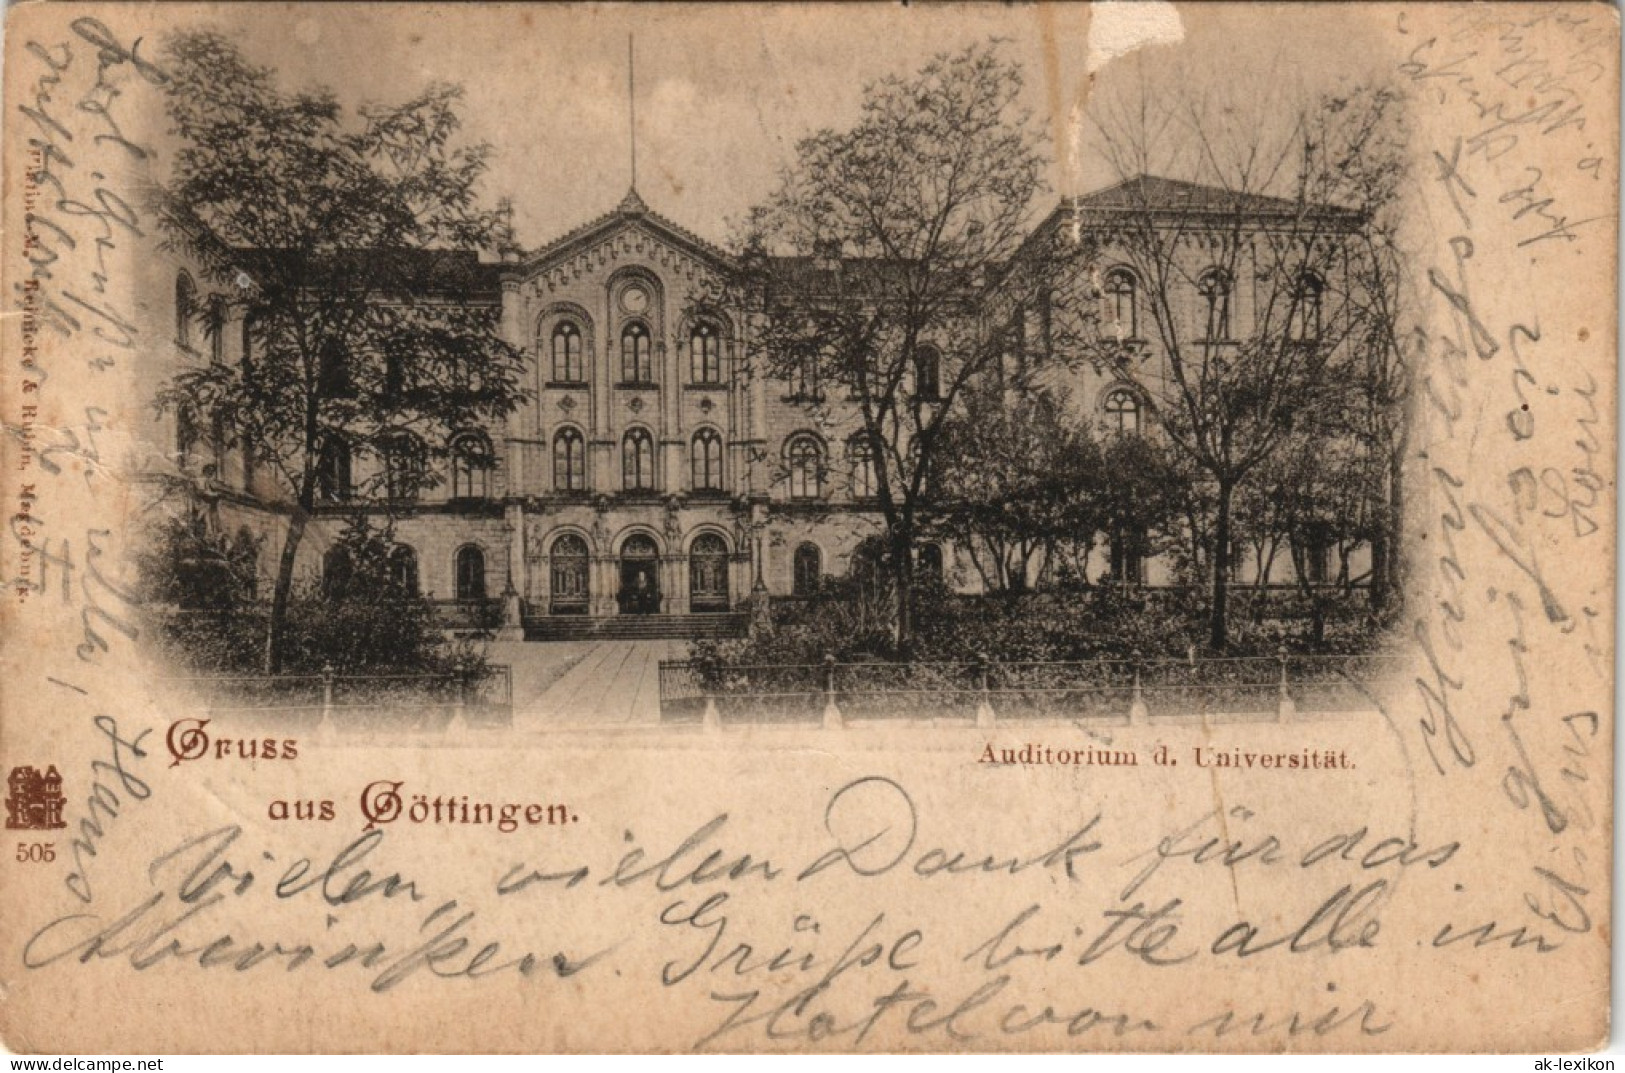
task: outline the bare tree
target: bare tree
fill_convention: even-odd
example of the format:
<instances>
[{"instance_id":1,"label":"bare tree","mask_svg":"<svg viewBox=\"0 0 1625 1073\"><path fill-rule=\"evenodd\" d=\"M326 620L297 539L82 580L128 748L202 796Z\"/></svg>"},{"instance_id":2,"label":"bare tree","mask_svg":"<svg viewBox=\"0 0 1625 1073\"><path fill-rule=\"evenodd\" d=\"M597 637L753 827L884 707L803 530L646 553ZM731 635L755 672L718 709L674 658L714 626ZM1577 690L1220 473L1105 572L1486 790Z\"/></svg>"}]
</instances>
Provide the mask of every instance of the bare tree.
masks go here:
<instances>
[{"instance_id":1,"label":"bare tree","mask_svg":"<svg viewBox=\"0 0 1625 1073\"><path fill-rule=\"evenodd\" d=\"M261 494L289 514L275 578L265 649L266 673L281 671L286 618L298 548L318 503L381 493L404 500L434 480L432 461L447 454L450 434L499 419L520 400L522 355L499 337L498 309L470 301L474 251L504 239L502 216L480 209L475 195L489 155L485 146L457 146L459 90L438 86L401 105L364 110L355 121L327 91L283 93L270 70L250 64L228 39L209 32L188 32L171 37L165 48L169 115L180 144L169 179L154 195L169 244L193 261L216 294L202 306L206 330L216 338L232 324L242 331L240 362L210 361L185 368L162 390L158 403L191 427L213 429L259 473ZM368 478L351 462L370 456L379 462Z\"/></svg>"},{"instance_id":2,"label":"bare tree","mask_svg":"<svg viewBox=\"0 0 1625 1073\"><path fill-rule=\"evenodd\" d=\"M1112 235L1108 250L1133 272L1147 315L1149 347L1126 338L1107 321L1084 347L1092 361L1139 386L1169 444L1201 473L1212 494L1211 536L1207 543L1209 645L1218 651L1226 646L1237 487L1307 425L1326 426L1350 377L1363 374L1378 311L1367 294L1370 206L1339 203L1356 163L1377 152L1374 133L1384 129L1379 115L1365 140L1346 129L1335 100L1308 105L1274 131L1247 127L1222 101L1173 90L1104 110L1097 121L1101 153L1123 178L1108 194L1079 203L1080 225ZM1147 175L1159 159L1159 144L1186 146L1193 183ZM1345 135L1334 153L1327 132L1336 129Z\"/></svg>"},{"instance_id":3,"label":"bare tree","mask_svg":"<svg viewBox=\"0 0 1625 1073\"><path fill-rule=\"evenodd\" d=\"M1048 306L1059 322L1075 289L1065 275L1077 269L1054 240L1029 241L1029 216L1044 187L1043 133L1019 103L1022 72L991 43L934 58L909 80L889 76L866 87L860 120L847 131L823 130L801 141L777 191L753 213L747 233L742 284L759 317L755 356L759 371L791 386L790 395L829 426L853 425L873 460L874 498L884 519L888 558L896 592L895 641L905 655L913 636L912 559L947 421L970 386L1020 360L1024 343L1013 310Z\"/></svg>"}]
</instances>

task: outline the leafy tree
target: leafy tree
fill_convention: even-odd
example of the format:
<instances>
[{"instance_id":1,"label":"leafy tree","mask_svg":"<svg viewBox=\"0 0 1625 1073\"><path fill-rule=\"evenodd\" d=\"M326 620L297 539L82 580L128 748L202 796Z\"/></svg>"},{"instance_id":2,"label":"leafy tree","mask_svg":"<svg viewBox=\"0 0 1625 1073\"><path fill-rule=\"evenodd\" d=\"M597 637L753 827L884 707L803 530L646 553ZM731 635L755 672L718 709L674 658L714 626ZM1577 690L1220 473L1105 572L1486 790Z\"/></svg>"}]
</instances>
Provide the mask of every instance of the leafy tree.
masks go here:
<instances>
[{"instance_id":1,"label":"leafy tree","mask_svg":"<svg viewBox=\"0 0 1625 1073\"><path fill-rule=\"evenodd\" d=\"M895 592L895 634L899 653L908 654L914 631L913 559L948 422L970 386L1018 361L1023 342L1015 318L985 310L1050 307L1057 325L1067 320L1076 260L1060 256L1061 242L1026 242L1033 203L1043 190L1043 131L1019 105L1023 73L990 43L935 57L911 79L888 77L866 86L860 118L849 130L824 130L803 139L776 192L752 213L746 235L740 298L760 312L757 345L761 372L791 385L791 395L831 425L855 422L874 455L875 499L883 517Z\"/></svg>"},{"instance_id":2,"label":"leafy tree","mask_svg":"<svg viewBox=\"0 0 1625 1073\"><path fill-rule=\"evenodd\" d=\"M429 601L416 589L399 562L400 546L394 541L391 526L373 526L364 514L355 515L346 525L326 552L326 567L320 580L296 594L291 602L287 659L291 670L314 674L328 667L339 673L430 672L441 669L443 642Z\"/></svg>"},{"instance_id":3,"label":"leafy tree","mask_svg":"<svg viewBox=\"0 0 1625 1073\"><path fill-rule=\"evenodd\" d=\"M1189 495L1186 481L1164 447L1149 436L1127 433L1108 437L1101 450L1102 494L1099 506L1101 531L1110 539L1123 541L1126 553L1143 560L1175 545L1181 529L1179 523Z\"/></svg>"},{"instance_id":4,"label":"leafy tree","mask_svg":"<svg viewBox=\"0 0 1625 1073\"><path fill-rule=\"evenodd\" d=\"M1049 563L1063 545L1073 552L1081 573L1086 570L1087 550L1107 524L1107 480L1100 450L1084 424L1068 413L1063 400L1038 392L1009 395L995 384L966 393L963 407L945 426L941 464L929 513L935 529L964 548L989 591L1018 593L1030 587L1035 564Z\"/></svg>"},{"instance_id":5,"label":"leafy tree","mask_svg":"<svg viewBox=\"0 0 1625 1073\"><path fill-rule=\"evenodd\" d=\"M195 670L216 672L241 671L254 658L261 624L256 614L257 561L262 541L243 528L233 535L211 531L203 513L165 515L156 522L136 562L142 602L157 619L157 632L180 664Z\"/></svg>"},{"instance_id":6,"label":"leafy tree","mask_svg":"<svg viewBox=\"0 0 1625 1073\"><path fill-rule=\"evenodd\" d=\"M521 398L522 355L498 334L498 309L466 303L457 269L473 261L469 252L505 241L503 216L480 208L476 194L490 154L484 145L457 145L459 89L439 85L400 105L365 108L352 117L328 90L284 92L271 70L251 64L228 39L210 32L183 32L166 40L167 110L179 144L169 176L154 195L169 244L193 261L216 293L203 307L211 334L241 325L244 347L240 363L213 361L184 369L160 393L159 404L200 428L216 428L263 476L260 487L289 516L275 574L263 655L266 673L280 672L297 552L319 502L382 492L407 499L434 480L432 461L445 455L452 432L503 418Z\"/></svg>"}]
</instances>

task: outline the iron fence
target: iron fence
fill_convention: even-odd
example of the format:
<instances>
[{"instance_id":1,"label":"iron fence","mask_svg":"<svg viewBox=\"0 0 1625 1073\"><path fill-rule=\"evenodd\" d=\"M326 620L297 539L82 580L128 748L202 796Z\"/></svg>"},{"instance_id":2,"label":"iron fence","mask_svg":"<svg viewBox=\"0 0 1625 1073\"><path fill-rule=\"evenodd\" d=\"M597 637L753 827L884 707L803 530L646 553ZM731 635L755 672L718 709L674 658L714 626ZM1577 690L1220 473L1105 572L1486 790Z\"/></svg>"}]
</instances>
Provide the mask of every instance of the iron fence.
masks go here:
<instances>
[{"instance_id":1,"label":"iron fence","mask_svg":"<svg viewBox=\"0 0 1625 1073\"><path fill-rule=\"evenodd\" d=\"M512 670L506 665L490 665L481 673L388 674L358 675L333 673L290 675L236 675L181 677L165 680L183 689L200 713L208 717L270 723L293 729L312 729L324 722L347 729L439 730L459 720L471 727L496 727L512 725Z\"/></svg>"},{"instance_id":2,"label":"iron fence","mask_svg":"<svg viewBox=\"0 0 1625 1073\"><path fill-rule=\"evenodd\" d=\"M1289 719L1299 715L1326 715L1372 709L1372 686L1399 671L1405 656L1385 655L1278 655L1187 659L1115 659L1038 662L837 663L832 657L818 664L732 665L702 661L663 661L659 667L661 719L666 722L783 723L901 718L958 719L988 724L996 720L1077 719L1126 722L1187 717L1248 720Z\"/></svg>"}]
</instances>

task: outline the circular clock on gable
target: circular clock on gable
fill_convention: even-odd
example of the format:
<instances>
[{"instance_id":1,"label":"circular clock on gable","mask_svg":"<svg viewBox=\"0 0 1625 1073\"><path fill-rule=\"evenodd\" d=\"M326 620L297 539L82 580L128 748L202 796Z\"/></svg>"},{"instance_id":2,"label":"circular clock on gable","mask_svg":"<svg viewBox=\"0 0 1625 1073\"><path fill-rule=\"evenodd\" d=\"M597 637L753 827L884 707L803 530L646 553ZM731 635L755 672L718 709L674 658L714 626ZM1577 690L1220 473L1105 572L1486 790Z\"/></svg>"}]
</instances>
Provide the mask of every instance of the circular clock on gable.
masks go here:
<instances>
[{"instance_id":1,"label":"circular clock on gable","mask_svg":"<svg viewBox=\"0 0 1625 1073\"><path fill-rule=\"evenodd\" d=\"M633 285L626 288L622 294L622 305L626 312L633 314L642 314L647 310L649 303L649 295L646 289L640 285Z\"/></svg>"}]
</instances>

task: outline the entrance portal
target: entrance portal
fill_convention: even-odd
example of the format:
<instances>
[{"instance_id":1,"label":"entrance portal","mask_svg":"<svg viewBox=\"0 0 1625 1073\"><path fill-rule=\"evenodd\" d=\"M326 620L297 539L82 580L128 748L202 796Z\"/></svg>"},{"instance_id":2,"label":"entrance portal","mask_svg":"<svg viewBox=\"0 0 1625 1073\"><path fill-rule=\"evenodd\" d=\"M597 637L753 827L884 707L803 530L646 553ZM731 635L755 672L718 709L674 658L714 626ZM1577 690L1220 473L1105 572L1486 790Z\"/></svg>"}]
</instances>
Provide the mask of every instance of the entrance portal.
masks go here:
<instances>
[{"instance_id":1,"label":"entrance portal","mask_svg":"<svg viewBox=\"0 0 1625 1073\"><path fill-rule=\"evenodd\" d=\"M621 554L621 586L618 598L620 613L625 614L657 614L660 610L660 595L658 561L658 552L652 539L643 535L633 535L624 543Z\"/></svg>"}]
</instances>

